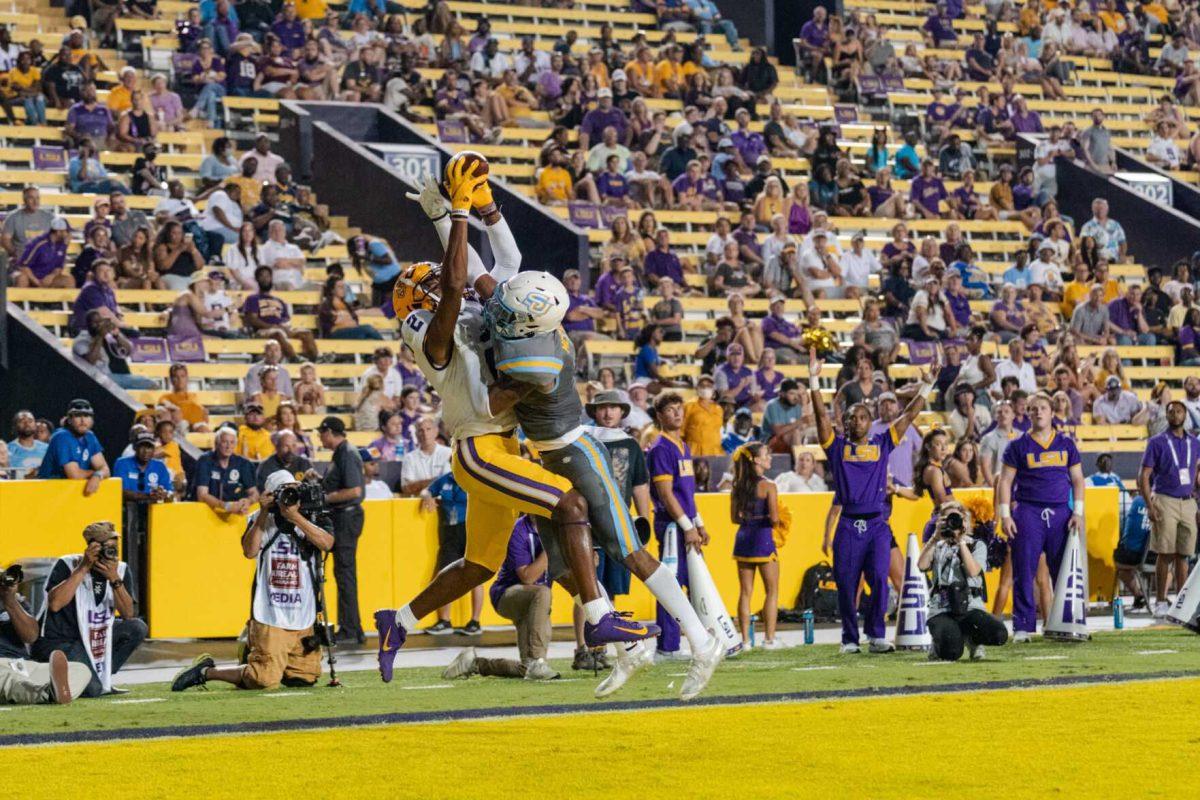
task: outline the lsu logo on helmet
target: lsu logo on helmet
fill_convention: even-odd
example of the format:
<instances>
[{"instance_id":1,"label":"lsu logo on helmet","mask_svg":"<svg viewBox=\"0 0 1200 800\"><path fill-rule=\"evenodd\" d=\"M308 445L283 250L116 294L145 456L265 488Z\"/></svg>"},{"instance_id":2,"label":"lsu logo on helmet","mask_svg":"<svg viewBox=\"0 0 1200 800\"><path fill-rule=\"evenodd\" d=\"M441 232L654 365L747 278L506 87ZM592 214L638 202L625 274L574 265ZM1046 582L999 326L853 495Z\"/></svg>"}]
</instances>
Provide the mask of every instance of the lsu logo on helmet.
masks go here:
<instances>
[{"instance_id":1,"label":"lsu logo on helmet","mask_svg":"<svg viewBox=\"0 0 1200 800\"><path fill-rule=\"evenodd\" d=\"M414 263L405 268L397 279L393 290L392 299L393 309L397 319L402 321L415 310L435 311L439 303L440 265L425 261Z\"/></svg>"}]
</instances>

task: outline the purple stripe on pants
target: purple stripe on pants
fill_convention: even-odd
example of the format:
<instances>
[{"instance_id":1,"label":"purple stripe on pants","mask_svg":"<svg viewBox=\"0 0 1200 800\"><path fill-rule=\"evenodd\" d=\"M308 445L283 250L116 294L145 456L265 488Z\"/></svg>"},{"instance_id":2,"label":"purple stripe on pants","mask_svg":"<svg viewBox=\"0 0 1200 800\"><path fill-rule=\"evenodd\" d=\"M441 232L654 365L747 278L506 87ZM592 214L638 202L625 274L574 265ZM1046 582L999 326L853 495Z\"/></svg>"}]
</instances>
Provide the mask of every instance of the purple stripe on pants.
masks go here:
<instances>
[{"instance_id":1,"label":"purple stripe on pants","mask_svg":"<svg viewBox=\"0 0 1200 800\"><path fill-rule=\"evenodd\" d=\"M1013 571L1013 631L1035 632L1037 617L1034 588L1040 554L1045 553L1052 582L1056 579L1065 550L1071 511L1068 505L1043 506L1023 502L1014 504L1012 512L1017 532L1010 545Z\"/></svg>"},{"instance_id":2,"label":"purple stripe on pants","mask_svg":"<svg viewBox=\"0 0 1200 800\"><path fill-rule=\"evenodd\" d=\"M888 592L888 581L892 532L886 518L881 515L872 519L851 519L843 515L838 523L832 545L833 553L833 570L837 586L839 613L842 623L842 644L859 642L857 595L860 577L865 577L873 598L870 617L865 622L865 631L868 637L882 639L886 636L885 620Z\"/></svg>"},{"instance_id":3,"label":"purple stripe on pants","mask_svg":"<svg viewBox=\"0 0 1200 800\"><path fill-rule=\"evenodd\" d=\"M680 646L681 636L680 627L672 615L656 602L656 621L662 632L658 638L658 650L665 652L677 652ZM676 568L676 576L681 587L685 589L689 589L687 562L683 533L677 526L672 526L676 536L676 550L678 554L678 562ZM659 556L661 560L663 550L663 544L666 534L666 526L660 527L656 525L655 529L656 537L659 542Z\"/></svg>"}]
</instances>

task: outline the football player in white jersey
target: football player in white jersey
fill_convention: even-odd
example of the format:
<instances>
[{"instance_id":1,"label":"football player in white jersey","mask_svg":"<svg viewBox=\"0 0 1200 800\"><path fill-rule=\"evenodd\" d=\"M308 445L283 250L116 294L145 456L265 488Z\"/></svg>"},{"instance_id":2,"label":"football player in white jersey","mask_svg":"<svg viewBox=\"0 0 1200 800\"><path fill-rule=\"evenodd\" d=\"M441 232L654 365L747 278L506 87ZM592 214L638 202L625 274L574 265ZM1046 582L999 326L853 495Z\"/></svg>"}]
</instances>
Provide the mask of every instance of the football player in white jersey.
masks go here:
<instances>
[{"instance_id":1,"label":"football player in white jersey","mask_svg":"<svg viewBox=\"0 0 1200 800\"><path fill-rule=\"evenodd\" d=\"M443 399L443 418L455 442L452 467L457 482L467 494L467 539L464 558L445 568L410 603L398 609L381 609L374 614L379 637L378 664L383 682L391 681L396 653L422 617L460 597L490 578L505 559L509 535L518 515L528 513L552 519L561 538L561 546L573 580L567 585L583 608L594 639L600 642L630 642L656 636L658 626L641 624L619 617L599 590L594 569L586 499L565 479L520 456L511 409L494 417L488 395L489 378L493 378L479 304L467 289L468 275L479 288L495 286L496 278L488 274L467 243L469 210L474 206L489 225L489 235L506 260L497 267L514 275L520 256L492 198L486 175L476 173L483 156L463 152L447 163L445 187L450 197L449 211L440 216L436 184L415 197L438 225L449 227L442 266L424 262L409 266L397 281L392 300L405 343L412 348L421 371Z\"/></svg>"}]
</instances>

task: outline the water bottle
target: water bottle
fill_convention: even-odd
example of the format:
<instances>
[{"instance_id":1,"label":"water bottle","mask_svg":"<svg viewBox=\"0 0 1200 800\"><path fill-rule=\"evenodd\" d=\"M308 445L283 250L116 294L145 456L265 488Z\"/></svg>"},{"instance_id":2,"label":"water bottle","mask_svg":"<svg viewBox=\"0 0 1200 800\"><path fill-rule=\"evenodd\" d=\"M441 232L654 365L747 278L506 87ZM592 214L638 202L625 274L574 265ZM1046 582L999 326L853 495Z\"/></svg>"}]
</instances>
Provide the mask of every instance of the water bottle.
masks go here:
<instances>
[{"instance_id":1,"label":"water bottle","mask_svg":"<svg viewBox=\"0 0 1200 800\"><path fill-rule=\"evenodd\" d=\"M803 611L802 615L804 635L804 643L811 646L814 642L814 615L811 608Z\"/></svg>"},{"instance_id":2,"label":"water bottle","mask_svg":"<svg viewBox=\"0 0 1200 800\"><path fill-rule=\"evenodd\" d=\"M1123 598L1118 596L1114 598L1112 605L1113 615L1113 624L1115 630L1122 630L1124 626L1124 613Z\"/></svg>"},{"instance_id":3,"label":"water bottle","mask_svg":"<svg viewBox=\"0 0 1200 800\"><path fill-rule=\"evenodd\" d=\"M751 650L756 646L756 633L757 615L752 614L749 623L749 646Z\"/></svg>"}]
</instances>

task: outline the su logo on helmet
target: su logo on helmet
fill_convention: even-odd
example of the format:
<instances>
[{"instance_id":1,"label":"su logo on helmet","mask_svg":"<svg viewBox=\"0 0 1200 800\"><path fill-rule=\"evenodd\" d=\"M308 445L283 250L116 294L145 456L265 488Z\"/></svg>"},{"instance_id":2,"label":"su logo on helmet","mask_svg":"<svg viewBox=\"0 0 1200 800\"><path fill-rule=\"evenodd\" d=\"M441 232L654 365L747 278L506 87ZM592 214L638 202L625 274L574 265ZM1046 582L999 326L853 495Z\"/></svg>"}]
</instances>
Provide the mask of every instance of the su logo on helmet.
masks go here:
<instances>
[{"instance_id":1,"label":"su logo on helmet","mask_svg":"<svg viewBox=\"0 0 1200 800\"><path fill-rule=\"evenodd\" d=\"M534 291L527 294L523 301L525 306L530 313L535 316L540 316L549 312L555 306L555 299L541 292Z\"/></svg>"}]
</instances>

